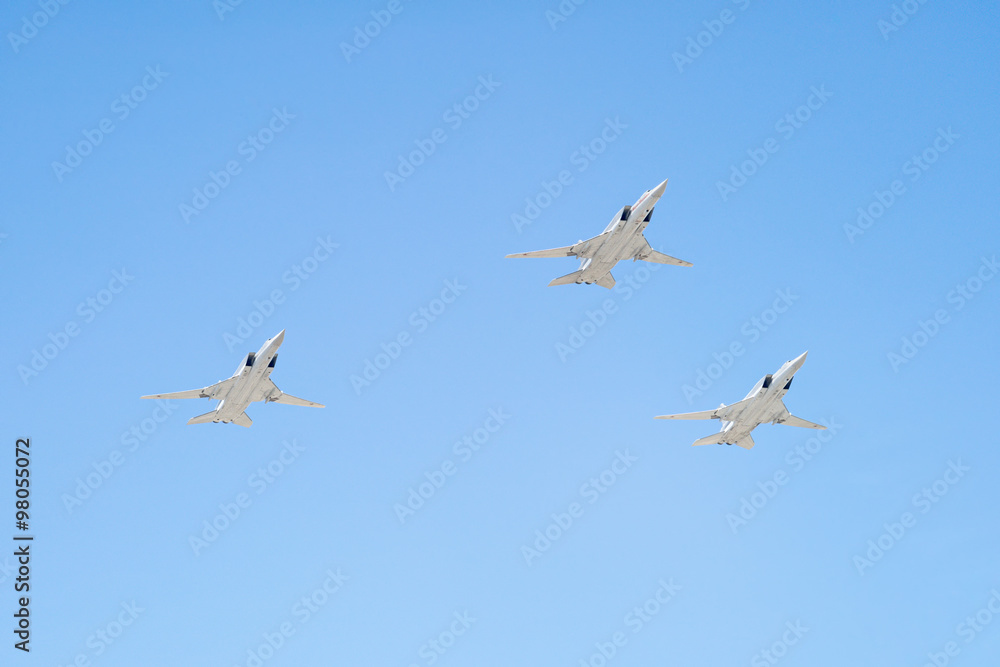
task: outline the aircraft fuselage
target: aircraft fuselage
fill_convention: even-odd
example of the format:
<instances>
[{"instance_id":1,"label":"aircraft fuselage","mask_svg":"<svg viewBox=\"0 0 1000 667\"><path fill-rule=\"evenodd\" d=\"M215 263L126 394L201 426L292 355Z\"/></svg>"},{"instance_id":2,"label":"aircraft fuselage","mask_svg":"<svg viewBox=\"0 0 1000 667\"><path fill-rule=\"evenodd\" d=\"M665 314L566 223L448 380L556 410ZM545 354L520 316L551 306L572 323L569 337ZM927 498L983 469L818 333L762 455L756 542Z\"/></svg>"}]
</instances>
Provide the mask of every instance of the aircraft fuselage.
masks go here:
<instances>
[{"instance_id":1,"label":"aircraft fuselage","mask_svg":"<svg viewBox=\"0 0 1000 667\"><path fill-rule=\"evenodd\" d=\"M213 421L225 423L229 423L242 414L253 400L254 394L258 392L258 388L268 379L274 367L278 349L283 341L284 331L274 338L267 340L257 353L249 353L244 359L234 374L236 380L228 394L215 409L216 417Z\"/></svg>"},{"instance_id":2,"label":"aircraft fuselage","mask_svg":"<svg viewBox=\"0 0 1000 667\"><path fill-rule=\"evenodd\" d=\"M585 255L581 260L579 282L590 284L596 282L609 273L619 261L633 258L646 244L643 233L649 222L652 210L662 195L662 184L658 195L652 190L645 192L632 207L623 207L609 224L601 235L589 242L596 245L586 248Z\"/></svg>"},{"instance_id":3,"label":"aircraft fuselage","mask_svg":"<svg viewBox=\"0 0 1000 667\"><path fill-rule=\"evenodd\" d=\"M751 399L744 407L734 414L732 420L722 420L721 432L726 434L725 440L726 444L732 444L748 436L759 424L772 423L786 413L782 400L787 393L794 375L805 362L805 353L796 359L785 363L775 374L766 376L757 382L744 399Z\"/></svg>"}]
</instances>

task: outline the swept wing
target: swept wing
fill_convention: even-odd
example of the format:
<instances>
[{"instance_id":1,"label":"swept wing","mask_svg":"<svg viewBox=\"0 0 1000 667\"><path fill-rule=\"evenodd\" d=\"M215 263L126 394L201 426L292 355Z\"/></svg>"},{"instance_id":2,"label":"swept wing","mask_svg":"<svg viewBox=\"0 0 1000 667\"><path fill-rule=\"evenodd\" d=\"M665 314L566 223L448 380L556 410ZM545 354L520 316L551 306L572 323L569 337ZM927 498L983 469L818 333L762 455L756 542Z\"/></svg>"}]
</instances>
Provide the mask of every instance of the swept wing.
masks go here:
<instances>
[{"instance_id":1,"label":"swept wing","mask_svg":"<svg viewBox=\"0 0 1000 667\"><path fill-rule=\"evenodd\" d=\"M572 256L574 255L573 251L574 245L552 249L510 254L505 258L548 258Z\"/></svg>"},{"instance_id":2,"label":"swept wing","mask_svg":"<svg viewBox=\"0 0 1000 667\"><path fill-rule=\"evenodd\" d=\"M703 411L670 415L664 415L655 417L655 419L703 420L710 419L719 419L728 421L732 421L732 417L740 412L752 399L744 399L736 403L726 406L721 406L714 410Z\"/></svg>"},{"instance_id":3,"label":"swept wing","mask_svg":"<svg viewBox=\"0 0 1000 667\"><path fill-rule=\"evenodd\" d=\"M792 415L785 408L784 414L776 419L774 423L805 428L810 428L820 430L824 430L828 427L808 421Z\"/></svg>"},{"instance_id":4,"label":"swept wing","mask_svg":"<svg viewBox=\"0 0 1000 667\"><path fill-rule=\"evenodd\" d=\"M573 256L584 258L592 257L603 241L611 232L604 232L604 233L586 240L582 240L573 245L545 250L533 251L506 255L506 258L547 258Z\"/></svg>"},{"instance_id":5,"label":"swept wing","mask_svg":"<svg viewBox=\"0 0 1000 667\"><path fill-rule=\"evenodd\" d=\"M652 249L648 242L644 239L644 247L636 254L635 259L649 262L688 267L694 266L692 263L673 257Z\"/></svg>"},{"instance_id":6,"label":"swept wing","mask_svg":"<svg viewBox=\"0 0 1000 667\"><path fill-rule=\"evenodd\" d=\"M143 399L183 399L206 398L221 400L227 396L237 378L232 377L205 388L178 392L142 396Z\"/></svg>"},{"instance_id":7,"label":"swept wing","mask_svg":"<svg viewBox=\"0 0 1000 667\"><path fill-rule=\"evenodd\" d=\"M308 407L325 407L324 405L304 399L293 396L283 392L268 378L261 388L253 398L254 401L275 402L285 404Z\"/></svg>"}]
</instances>

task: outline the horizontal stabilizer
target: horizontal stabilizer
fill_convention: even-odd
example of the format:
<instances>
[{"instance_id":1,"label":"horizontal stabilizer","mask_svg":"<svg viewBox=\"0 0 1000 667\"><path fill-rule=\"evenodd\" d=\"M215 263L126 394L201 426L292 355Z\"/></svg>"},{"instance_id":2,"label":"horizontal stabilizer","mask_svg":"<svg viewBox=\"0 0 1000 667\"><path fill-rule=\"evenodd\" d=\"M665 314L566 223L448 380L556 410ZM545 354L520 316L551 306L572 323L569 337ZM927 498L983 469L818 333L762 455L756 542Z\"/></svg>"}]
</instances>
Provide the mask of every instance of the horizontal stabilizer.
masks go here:
<instances>
[{"instance_id":1,"label":"horizontal stabilizer","mask_svg":"<svg viewBox=\"0 0 1000 667\"><path fill-rule=\"evenodd\" d=\"M548 286L552 286L570 284L576 283L582 274L582 270L580 270L552 280Z\"/></svg>"},{"instance_id":2,"label":"horizontal stabilizer","mask_svg":"<svg viewBox=\"0 0 1000 667\"><path fill-rule=\"evenodd\" d=\"M643 261L686 267L692 267L693 264L684 260L679 259L651 249L646 255L637 258Z\"/></svg>"},{"instance_id":3,"label":"horizontal stabilizer","mask_svg":"<svg viewBox=\"0 0 1000 667\"><path fill-rule=\"evenodd\" d=\"M825 430L826 426L811 422L792 415L791 414L776 423L804 428L809 428L821 430Z\"/></svg>"},{"instance_id":4,"label":"horizontal stabilizer","mask_svg":"<svg viewBox=\"0 0 1000 667\"><path fill-rule=\"evenodd\" d=\"M598 285L604 287L608 289L612 289L616 283L615 279L610 272L595 282Z\"/></svg>"},{"instance_id":5,"label":"horizontal stabilizer","mask_svg":"<svg viewBox=\"0 0 1000 667\"><path fill-rule=\"evenodd\" d=\"M722 440L724 436L724 433L719 433L701 438L695 441L692 446L708 445L717 444L722 444Z\"/></svg>"},{"instance_id":6,"label":"horizontal stabilizer","mask_svg":"<svg viewBox=\"0 0 1000 667\"><path fill-rule=\"evenodd\" d=\"M296 397L286 393L282 393L276 398L270 400L270 401L284 404L308 407L314 407L321 408L326 406L321 404L304 399Z\"/></svg>"},{"instance_id":7,"label":"horizontal stabilizer","mask_svg":"<svg viewBox=\"0 0 1000 667\"><path fill-rule=\"evenodd\" d=\"M517 253L506 255L507 258L547 258L573 256L573 246L567 246L553 249Z\"/></svg>"},{"instance_id":8,"label":"horizontal stabilizer","mask_svg":"<svg viewBox=\"0 0 1000 667\"><path fill-rule=\"evenodd\" d=\"M214 409L213 411L191 418L186 424L194 424L209 423L214 421L217 417L217 413Z\"/></svg>"},{"instance_id":9,"label":"horizontal stabilizer","mask_svg":"<svg viewBox=\"0 0 1000 667\"><path fill-rule=\"evenodd\" d=\"M252 425L252 421L250 417L244 412L243 412L231 421L233 423L242 426L246 427L250 427Z\"/></svg>"},{"instance_id":10,"label":"horizontal stabilizer","mask_svg":"<svg viewBox=\"0 0 1000 667\"><path fill-rule=\"evenodd\" d=\"M696 440L692 446L718 444L726 444L725 439L726 433L722 432ZM755 444L751 436L748 435L732 443L742 448L749 450L753 448Z\"/></svg>"}]
</instances>

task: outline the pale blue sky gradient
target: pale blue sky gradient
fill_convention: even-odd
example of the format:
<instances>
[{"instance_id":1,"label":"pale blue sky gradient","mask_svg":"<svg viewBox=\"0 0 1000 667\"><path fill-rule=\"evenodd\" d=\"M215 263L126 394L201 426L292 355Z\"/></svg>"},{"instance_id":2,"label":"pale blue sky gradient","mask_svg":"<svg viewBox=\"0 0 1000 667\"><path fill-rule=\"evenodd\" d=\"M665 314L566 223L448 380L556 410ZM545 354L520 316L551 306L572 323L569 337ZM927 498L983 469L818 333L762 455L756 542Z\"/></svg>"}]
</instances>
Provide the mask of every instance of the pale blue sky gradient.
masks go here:
<instances>
[{"instance_id":1,"label":"pale blue sky gradient","mask_svg":"<svg viewBox=\"0 0 1000 667\"><path fill-rule=\"evenodd\" d=\"M40 5L17 0L0 11L2 197L0 293L4 304L3 442L32 437L33 637L30 657L0 646L0 664L70 665L80 654L94 665L250 665L266 633L295 629L264 665L464 665L600 665L600 646L623 634L610 665L757 665L795 622L808 629L780 661L781 665L921 665L956 641L955 666L992 665L1000 653L1000 617L969 638L958 628L1000 589L996 507L999 281L994 278L998 233L997 3L926 3L886 39L878 27L893 14L892 2L584 3L553 29L545 14L559 3L402 1L390 23L348 62L340 48L390 3L244 2L219 18L212 2L68 3L16 51L9 38ZM572 260L507 260L507 253L561 246L598 234L617 210L666 178L670 181L645 234L655 249L695 263L693 268L618 265L619 290L546 284L577 267ZM739 400L758 379L807 349L810 354L785 401L796 416L838 424L810 461L794 458L815 432L760 426L755 450L689 446L717 423L653 421L653 415L707 409ZM168 416L140 395L201 387L229 376L241 359L283 328L287 331L273 379L283 390L328 405L322 410L254 404L253 427L184 424L214 404L175 400ZM907 511L916 521L880 560L860 573L855 558ZM574 502L583 513L529 565L522 550ZM237 519L196 554L189 541L242 493L250 500ZM787 482L735 533L727 517L777 474ZM444 467L454 473L403 523L393 507ZM370 385L355 391L354 376L403 333L410 341ZM673 57L728 8L731 20L681 72ZM863 235L844 231L898 179L903 190ZM52 167L106 120L113 129L69 172ZM663 581L681 588L638 632L631 611L654 597ZM435 150L392 190L385 175L433 135ZM767 161L724 199L718 185L767 144ZM180 211L233 161L227 184L188 222ZM94 639L132 601L143 610L109 647ZM34 376L22 372L69 323L78 329ZM121 463L79 504L66 501L112 455ZM936 503L919 499L953 463L968 468ZM586 486L620 456L631 463L602 494ZM15 598L8 573L0 569L0 609L10 622ZM298 447L269 483L257 472L279 457L287 440ZM579 157L611 122L620 129L593 159ZM528 199L546 204L529 226L514 225ZM572 179L553 200L537 196L565 169ZM427 643L453 628L464 631L442 655ZM476 108L457 124L452 111L480 86ZM905 338L923 343L909 361L892 366ZM915 179L910 160L927 150L935 161ZM592 334L571 354L558 352L581 328ZM280 301L265 318L250 315L277 290ZM304 618L300 600L315 595L326 603ZM146 80L126 118L118 102ZM337 570L348 578L330 595L321 587ZM612 312L592 329L584 323L608 301ZM791 133L778 123L795 112L807 118ZM258 325L234 345L241 317ZM936 335L921 337L921 324L938 315ZM86 300L112 298L91 316ZM715 375L691 396L700 372Z\"/></svg>"}]
</instances>

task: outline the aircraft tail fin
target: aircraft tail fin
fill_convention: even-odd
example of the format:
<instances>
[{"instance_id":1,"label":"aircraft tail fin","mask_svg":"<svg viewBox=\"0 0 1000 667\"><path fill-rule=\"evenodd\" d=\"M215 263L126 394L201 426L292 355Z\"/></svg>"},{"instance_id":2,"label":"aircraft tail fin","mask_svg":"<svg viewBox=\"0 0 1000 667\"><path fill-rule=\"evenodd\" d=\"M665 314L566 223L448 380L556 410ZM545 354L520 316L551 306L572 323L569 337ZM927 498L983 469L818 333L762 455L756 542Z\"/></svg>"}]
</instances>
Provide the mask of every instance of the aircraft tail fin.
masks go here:
<instances>
[{"instance_id":1,"label":"aircraft tail fin","mask_svg":"<svg viewBox=\"0 0 1000 667\"><path fill-rule=\"evenodd\" d=\"M186 424L194 424L209 423L215 421L218 412L214 410L207 413L191 418Z\"/></svg>"},{"instance_id":2,"label":"aircraft tail fin","mask_svg":"<svg viewBox=\"0 0 1000 667\"><path fill-rule=\"evenodd\" d=\"M582 273L582 269L552 280L548 286L552 286L570 284L575 283Z\"/></svg>"},{"instance_id":3,"label":"aircraft tail fin","mask_svg":"<svg viewBox=\"0 0 1000 667\"><path fill-rule=\"evenodd\" d=\"M738 446L747 450L754 448L755 443L751 436L748 435L734 443Z\"/></svg>"},{"instance_id":4,"label":"aircraft tail fin","mask_svg":"<svg viewBox=\"0 0 1000 667\"><path fill-rule=\"evenodd\" d=\"M616 283L615 279L610 272L596 282L597 285L604 287L608 289L612 289Z\"/></svg>"}]
</instances>

